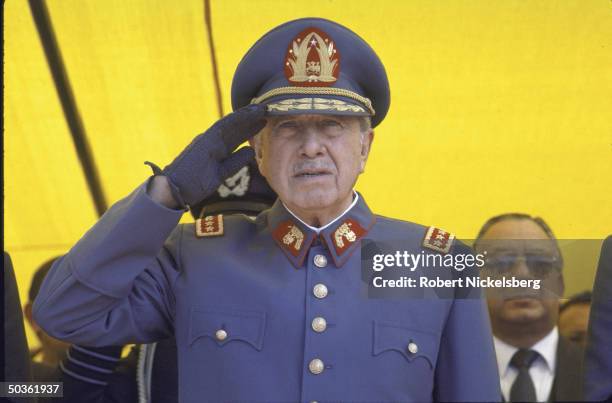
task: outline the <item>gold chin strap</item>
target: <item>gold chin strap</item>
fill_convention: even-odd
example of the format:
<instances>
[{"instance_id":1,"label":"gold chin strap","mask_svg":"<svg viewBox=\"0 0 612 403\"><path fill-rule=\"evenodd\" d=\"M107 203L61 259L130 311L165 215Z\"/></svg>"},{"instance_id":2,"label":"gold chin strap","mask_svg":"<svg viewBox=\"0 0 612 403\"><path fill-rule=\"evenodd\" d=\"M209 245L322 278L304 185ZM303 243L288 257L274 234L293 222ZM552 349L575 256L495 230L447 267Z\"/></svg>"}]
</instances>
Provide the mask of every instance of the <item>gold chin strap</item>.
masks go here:
<instances>
[{"instance_id":1,"label":"gold chin strap","mask_svg":"<svg viewBox=\"0 0 612 403\"><path fill-rule=\"evenodd\" d=\"M334 95L352 99L357 101L366 107L371 115L375 114L371 101L367 98L356 93L345 89L324 87L280 87L271 90L251 100L251 104L259 104L272 97L283 95ZM298 101L298 104L311 103L324 104L318 100L326 101L324 107L311 109L330 109L341 110L340 107L346 108L355 106L347 103L334 105L338 100L332 100L320 98L302 98L300 99L289 100L291 105ZM282 101L273 105L279 105L284 108L288 104L282 104ZM306 109L303 105L301 108L291 108L294 109ZM290 110L288 109L277 109L280 110ZM366 111L362 109L363 113ZM344 109L348 111L349 109Z\"/></svg>"}]
</instances>

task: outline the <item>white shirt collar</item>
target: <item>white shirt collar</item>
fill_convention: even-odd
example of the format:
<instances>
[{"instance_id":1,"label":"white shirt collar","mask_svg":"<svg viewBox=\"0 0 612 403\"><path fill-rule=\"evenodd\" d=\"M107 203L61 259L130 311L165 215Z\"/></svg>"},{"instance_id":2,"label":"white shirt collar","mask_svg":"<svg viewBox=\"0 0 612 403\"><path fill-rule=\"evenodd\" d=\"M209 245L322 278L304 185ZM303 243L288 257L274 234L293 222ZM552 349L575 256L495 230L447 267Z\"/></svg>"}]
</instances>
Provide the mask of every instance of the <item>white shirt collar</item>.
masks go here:
<instances>
[{"instance_id":1,"label":"white shirt collar","mask_svg":"<svg viewBox=\"0 0 612 403\"><path fill-rule=\"evenodd\" d=\"M555 326L547 335L531 347L531 349L539 353L551 373L554 373L556 366L556 354L559 336L558 333L558 328ZM508 369L510 361L518 348L507 343L506 343L494 336L493 336L498 365L499 375L503 377Z\"/></svg>"},{"instance_id":2,"label":"white shirt collar","mask_svg":"<svg viewBox=\"0 0 612 403\"><path fill-rule=\"evenodd\" d=\"M337 221L355 206L359 200L359 196L357 192L353 189L353 195L354 195L352 203L348 206L349 207L334 219L327 224L321 227L314 227L306 223L295 214L283 203L283 205L288 212L296 219L309 229L313 231L318 234L323 230L330 226Z\"/></svg>"}]
</instances>

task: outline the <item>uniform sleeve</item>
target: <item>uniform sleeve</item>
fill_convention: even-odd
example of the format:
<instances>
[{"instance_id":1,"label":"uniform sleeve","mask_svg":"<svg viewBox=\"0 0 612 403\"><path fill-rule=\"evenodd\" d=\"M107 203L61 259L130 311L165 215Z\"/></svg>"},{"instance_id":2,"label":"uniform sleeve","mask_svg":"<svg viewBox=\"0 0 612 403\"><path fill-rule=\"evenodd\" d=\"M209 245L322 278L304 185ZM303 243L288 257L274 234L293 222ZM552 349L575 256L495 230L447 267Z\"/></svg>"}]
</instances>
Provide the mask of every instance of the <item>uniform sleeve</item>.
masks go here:
<instances>
[{"instance_id":1,"label":"uniform sleeve","mask_svg":"<svg viewBox=\"0 0 612 403\"><path fill-rule=\"evenodd\" d=\"M97 348L72 345L68 351L66 358L60 362L60 367L62 372L63 392L63 403L88 403L135 402L137 398L134 349L126 359L121 359L122 346L101 347Z\"/></svg>"},{"instance_id":2,"label":"uniform sleeve","mask_svg":"<svg viewBox=\"0 0 612 403\"><path fill-rule=\"evenodd\" d=\"M612 338L612 237L608 237L604 242L594 283L593 298L589 321L589 330L585 362L585 378L584 383L585 397L589 400L599 401L612 399L612 346L610 342Z\"/></svg>"},{"instance_id":3,"label":"uniform sleeve","mask_svg":"<svg viewBox=\"0 0 612 403\"><path fill-rule=\"evenodd\" d=\"M458 289L457 296L450 309L441 339L436 374L434 397L435 401L442 402L470 401L475 402L497 402L501 400L501 391L490 323L487 308L480 289L470 288ZM471 250L460 243L455 249L457 253L472 254Z\"/></svg>"},{"instance_id":4,"label":"uniform sleeve","mask_svg":"<svg viewBox=\"0 0 612 403\"><path fill-rule=\"evenodd\" d=\"M115 204L83 237L67 254L55 263L46 277L34 304L33 311L36 322L51 336L76 344L96 347L153 341L171 335L174 319L174 298L172 287L179 274L180 258L179 254L181 230L177 225L183 212L169 209L153 201L146 192L145 183L129 196Z\"/></svg>"}]
</instances>

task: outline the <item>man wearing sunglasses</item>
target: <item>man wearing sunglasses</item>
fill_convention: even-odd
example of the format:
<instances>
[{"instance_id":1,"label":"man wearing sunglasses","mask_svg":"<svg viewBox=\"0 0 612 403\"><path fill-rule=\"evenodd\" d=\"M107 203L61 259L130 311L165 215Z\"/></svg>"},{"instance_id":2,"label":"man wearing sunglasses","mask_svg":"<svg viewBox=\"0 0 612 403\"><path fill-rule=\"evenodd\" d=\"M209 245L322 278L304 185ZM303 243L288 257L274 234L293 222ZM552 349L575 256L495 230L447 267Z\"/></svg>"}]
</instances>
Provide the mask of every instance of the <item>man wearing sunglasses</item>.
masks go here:
<instances>
[{"instance_id":1,"label":"man wearing sunglasses","mask_svg":"<svg viewBox=\"0 0 612 403\"><path fill-rule=\"evenodd\" d=\"M512 402L559 401L582 401L581 389L582 350L560 336L558 331L559 299L564 292L563 260L556 240L550 228L542 219L524 214L512 213L493 217L484 224L477 237L475 244L476 251L486 256L483 275L495 279L516 279L535 286L487 290L487 303L493 332L502 392L504 400Z\"/></svg>"}]
</instances>

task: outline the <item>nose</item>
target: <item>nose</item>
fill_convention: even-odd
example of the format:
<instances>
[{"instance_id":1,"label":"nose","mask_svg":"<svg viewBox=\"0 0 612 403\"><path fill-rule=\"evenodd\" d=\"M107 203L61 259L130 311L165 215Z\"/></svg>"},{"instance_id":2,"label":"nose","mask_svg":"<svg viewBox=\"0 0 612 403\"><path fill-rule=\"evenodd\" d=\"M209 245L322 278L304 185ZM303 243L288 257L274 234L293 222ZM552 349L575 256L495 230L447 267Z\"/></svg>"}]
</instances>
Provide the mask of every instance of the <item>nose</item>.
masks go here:
<instances>
[{"instance_id":1,"label":"nose","mask_svg":"<svg viewBox=\"0 0 612 403\"><path fill-rule=\"evenodd\" d=\"M530 269L527 264L527 262L524 256L520 256L522 257L518 258L513 267L512 272L515 276L522 278L530 278L532 277L532 273Z\"/></svg>"},{"instance_id":2,"label":"nose","mask_svg":"<svg viewBox=\"0 0 612 403\"><path fill-rule=\"evenodd\" d=\"M312 125L308 125L301 134L301 139L302 141L300 149L300 154L305 157L310 158L314 158L322 156L326 153L326 148L324 142L324 140L318 131Z\"/></svg>"}]
</instances>

